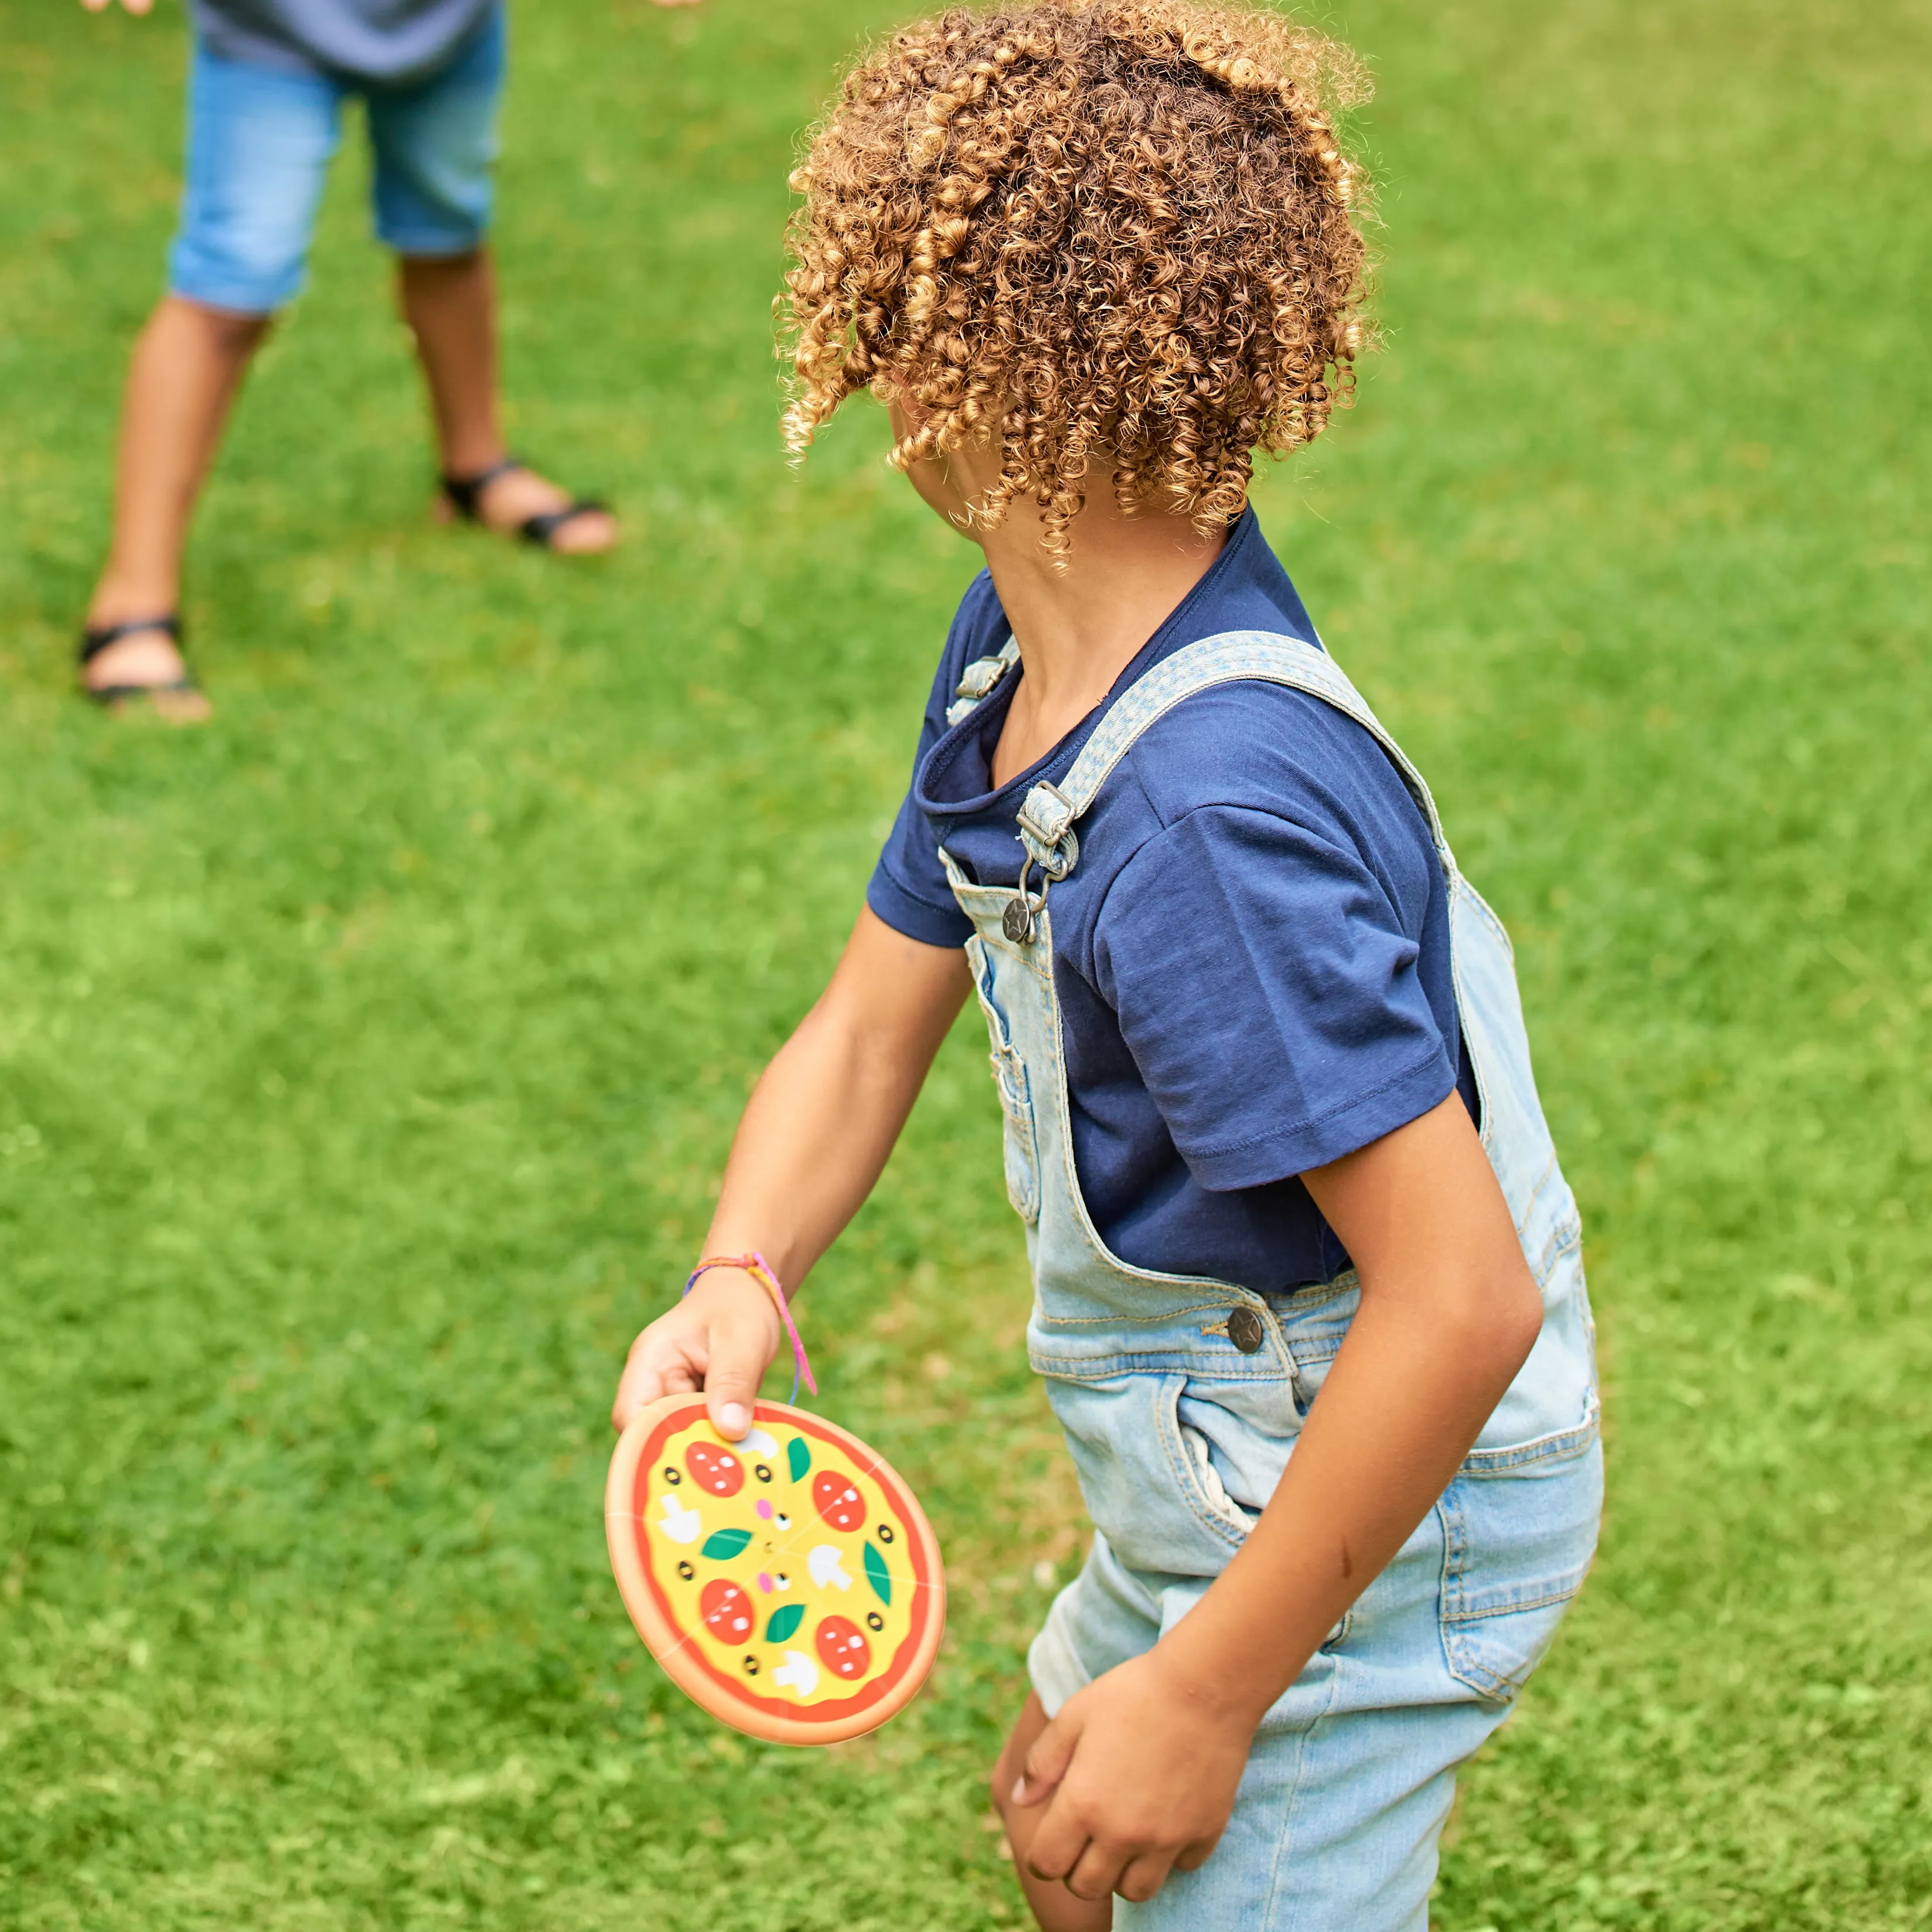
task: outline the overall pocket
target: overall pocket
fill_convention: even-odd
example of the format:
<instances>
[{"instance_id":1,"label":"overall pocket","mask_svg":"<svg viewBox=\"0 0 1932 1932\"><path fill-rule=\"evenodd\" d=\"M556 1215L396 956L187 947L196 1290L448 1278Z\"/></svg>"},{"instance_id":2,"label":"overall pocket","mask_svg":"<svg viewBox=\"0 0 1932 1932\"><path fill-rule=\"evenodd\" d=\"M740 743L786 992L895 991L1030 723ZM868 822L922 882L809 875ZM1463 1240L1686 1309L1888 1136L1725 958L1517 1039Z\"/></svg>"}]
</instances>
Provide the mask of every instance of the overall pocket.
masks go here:
<instances>
[{"instance_id":1,"label":"overall pocket","mask_svg":"<svg viewBox=\"0 0 1932 1932\"><path fill-rule=\"evenodd\" d=\"M1090 1519L1124 1566L1136 1571L1170 1576L1214 1576L1219 1574L1245 1538L1256 1518L1232 1502L1214 1469L1204 1437L1179 1420L1179 1400L1187 1378L1179 1373L1130 1372L1102 1378L1046 1378L1047 1396L1064 1430Z\"/></svg>"},{"instance_id":2,"label":"overall pocket","mask_svg":"<svg viewBox=\"0 0 1932 1932\"><path fill-rule=\"evenodd\" d=\"M1550 1646L1568 1606L1583 1583L1596 1548L1603 1494L1601 1444L1594 1429L1581 1445L1568 1444L1538 1460L1516 1462L1498 1470L1466 1463L1437 1505L1445 1544L1439 1612L1444 1657L1451 1674L1488 1700L1512 1701Z\"/></svg>"},{"instance_id":3,"label":"overall pocket","mask_svg":"<svg viewBox=\"0 0 1932 1932\"><path fill-rule=\"evenodd\" d=\"M988 1026L992 1069L1004 1116L1004 1169L1010 1204L1029 1226L1037 1222L1040 1203L1036 1138L1028 1069L1012 1042L1007 1024L994 998L994 977L992 964L976 934L967 941L966 950L976 993Z\"/></svg>"}]
</instances>

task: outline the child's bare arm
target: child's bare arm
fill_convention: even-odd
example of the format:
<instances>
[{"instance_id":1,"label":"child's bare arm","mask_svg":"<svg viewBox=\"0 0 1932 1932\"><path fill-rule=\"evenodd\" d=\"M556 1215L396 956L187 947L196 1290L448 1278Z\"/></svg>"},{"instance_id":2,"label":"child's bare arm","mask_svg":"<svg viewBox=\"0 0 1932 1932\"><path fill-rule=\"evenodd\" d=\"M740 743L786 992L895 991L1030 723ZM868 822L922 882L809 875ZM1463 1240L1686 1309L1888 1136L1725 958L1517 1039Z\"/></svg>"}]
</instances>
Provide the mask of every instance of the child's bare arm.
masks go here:
<instances>
[{"instance_id":1,"label":"child's bare arm","mask_svg":"<svg viewBox=\"0 0 1932 1932\"><path fill-rule=\"evenodd\" d=\"M740 1121L704 1250L706 1255L761 1252L791 1293L868 1196L894 1145L939 1046L970 987L962 951L916 942L889 927L868 910L862 910L828 987L759 1079ZM784 1338L766 1292L740 1270L707 1271L691 1295L646 1328L634 1343L614 1403L613 1420L620 1430L642 1406L667 1394L704 1388L717 1426L734 1439L744 1434L760 1379Z\"/></svg>"},{"instance_id":2,"label":"child's bare arm","mask_svg":"<svg viewBox=\"0 0 1932 1932\"><path fill-rule=\"evenodd\" d=\"M1226 1825L1255 1727L1355 1598L1390 1559L1440 1496L1534 1342L1541 1305L1502 1196L1461 1100L1453 1094L1428 1115L1304 1179L1355 1262L1362 1282L1360 1308L1276 1492L1246 1544L1197 1606L1151 1651L1102 1676L1068 1702L1028 1751L1018 1788L1001 1796L1031 1868L1088 1899L1151 1897L1174 1865L1190 1870L1205 1859Z\"/></svg>"},{"instance_id":3,"label":"child's bare arm","mask_svg":"<svg viewBox=\"0 0 1932 1932\"><path fill-rule=\"evenodd\" d=\"M130 14L145 15L152 10L152 0L120 0L125 11ZM87 10L98 13L106 10L110 4L110 0L82 0L82 4Z\"/></svg>"}]
</instances>

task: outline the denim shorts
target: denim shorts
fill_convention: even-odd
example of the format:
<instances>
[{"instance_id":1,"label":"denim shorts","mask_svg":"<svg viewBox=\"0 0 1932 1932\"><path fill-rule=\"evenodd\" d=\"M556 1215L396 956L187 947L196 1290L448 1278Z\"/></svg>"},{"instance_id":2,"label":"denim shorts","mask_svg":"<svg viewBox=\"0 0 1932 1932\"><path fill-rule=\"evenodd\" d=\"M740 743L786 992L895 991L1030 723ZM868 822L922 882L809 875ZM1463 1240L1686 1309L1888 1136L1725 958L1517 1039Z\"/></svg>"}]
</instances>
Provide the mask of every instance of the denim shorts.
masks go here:
<instances>
[{"instance_id":1,"label":"denim shorts","mask_svg":"<svg viewBox=\"0 0 1932 1932\"><path fill-rule=\"evenodd\" d=\"M187 170L179 228L170 253L170 292L213 308L254 316L272 314L299 293L326 172L338 145L341 106L353 94L364 99L374 160L373 195L375 234L404 256L449 258L470 253L487 232L491 208L496 115L505 68L506 27L500 8L447 66L425 79L396 86L220 58L198 44L190 72Z\"/></svg>"}]
</instances>

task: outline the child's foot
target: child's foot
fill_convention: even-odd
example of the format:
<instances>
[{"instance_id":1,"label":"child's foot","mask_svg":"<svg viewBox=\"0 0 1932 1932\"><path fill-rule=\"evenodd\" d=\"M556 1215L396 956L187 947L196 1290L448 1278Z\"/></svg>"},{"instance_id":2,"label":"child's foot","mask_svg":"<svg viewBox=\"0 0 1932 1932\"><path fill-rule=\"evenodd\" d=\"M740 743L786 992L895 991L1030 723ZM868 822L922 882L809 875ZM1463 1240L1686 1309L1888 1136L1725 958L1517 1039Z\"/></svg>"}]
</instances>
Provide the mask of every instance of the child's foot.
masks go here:
<instances>
[{"instance_id":1,"label":"child's foot","mask_svg":"<svg viewBox=\"0 0 1932 1932\"><path fill-rule=\"evenodd\" d=\"M616 542L620 528L614 515L600 502L573 498L557 485L512 458L467 477L446 476L436 512L446 522L460 516L505 535L520 535L560 554L590 554L608 550Z\"/></svg>"},{"instance_id":2,"label":"child's foot","mask_svg":"<svg viewBox=\"0 0 1932 1932\"><path fill-rule=\"evenodd\" d=\"M95 616L84 634L80 675L84 691L106 708L118 711L142 703L170 723L186 724L203 722L212 714L209 702L194 682L178 646L173 620L158 618L150 622L104 620Z\"/></svg>"}]
</instances>

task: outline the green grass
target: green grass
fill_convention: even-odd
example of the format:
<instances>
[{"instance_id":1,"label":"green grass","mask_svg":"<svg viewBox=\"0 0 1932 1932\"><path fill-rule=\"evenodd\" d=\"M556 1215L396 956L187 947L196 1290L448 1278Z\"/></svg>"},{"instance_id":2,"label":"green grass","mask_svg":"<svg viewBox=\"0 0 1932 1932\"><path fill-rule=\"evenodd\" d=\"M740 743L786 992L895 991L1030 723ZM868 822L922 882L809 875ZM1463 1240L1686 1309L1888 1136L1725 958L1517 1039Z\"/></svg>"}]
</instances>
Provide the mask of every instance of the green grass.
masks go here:
<instances>
[{"instance_id":1,"label":"green grass","mask_svg":"<svg viewBox=\"0 0 1932 1932\"><path fill-rule=\"evenodd\" d=\"M779 459L767 305L788 152L854 35L889 17L880 2L520 9L500 249L518 442L572 482L610 490L632 541L618 556L574 568L434 529L415 380L366 236L361 162L331 192L310 293L261 361L198 525L188 612L217 722L192 734L92 716L67 694L70 637L102 544L114 406L170 222L184 41L171 10L145 23L0 0L0 1921L11 1928L965 1928L1017 1922L978 1780L1016 1701L1024 1635L1078 1552L1069 1481L1016 1338L1025 1305L993 1110L966 1022L877 1198L821 1270L809 1298L828 1408L878 1443L926 1495L956 1587L949 1645L931 1690L875 1739L823 1754L742 1746L658 1678L624 1623L602 1549L605 1405L640 1317L674 1291L746 1084L833 957L904 775L930 665L971 560L876 460L879 425L855 410L800 476ZM1385 352L1360 408L1260 501L1336 650L1437 783L1453 836L1517 935L1540 1076L1575 1181L1606 1342L1612 1498L1590 1590L1511 1724L1466 1778L1437 1922L1444 1932L1831 1931L1932 1924L1924 0L1346 0L1334 21L1381 77L1360 131L1383 180Z\"/></svg>"}]
</instances>

